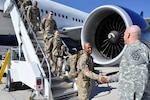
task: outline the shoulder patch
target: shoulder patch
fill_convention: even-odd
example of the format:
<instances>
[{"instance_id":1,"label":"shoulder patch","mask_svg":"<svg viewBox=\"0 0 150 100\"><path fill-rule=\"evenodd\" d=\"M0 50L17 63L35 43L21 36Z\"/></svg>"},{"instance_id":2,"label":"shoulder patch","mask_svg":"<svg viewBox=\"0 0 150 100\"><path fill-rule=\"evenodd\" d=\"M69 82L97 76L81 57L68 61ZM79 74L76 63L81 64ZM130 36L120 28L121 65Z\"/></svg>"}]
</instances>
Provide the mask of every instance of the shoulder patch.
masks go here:
<instances>
[{"instance_id":1,"label":"shoulder patch","mask_svg":"<svg viewBox=\"0 0 150 100\"><path fill-rule=\"evenodd\" d=\"M140 65L140 64L144 64L146 61L142 55L142 52L141 49L138 50L137 51L132 52L132 54L131 54L131 61L130 61L131 62L131 64ZM130 59L129 60L130 60Z\"/></svg>"},{"instance_id":2,"label":"shoulder patch","mask_svg":"<svg viewBox=\"0 0 150 100\"><path fill-rule=\"evenodd\" d=\"M139 61L137 60L139 60L141 56L139 52L138 51L140 50L133 52L131 56L132 56L133 60Z\"/></svg>"}]
</instances>

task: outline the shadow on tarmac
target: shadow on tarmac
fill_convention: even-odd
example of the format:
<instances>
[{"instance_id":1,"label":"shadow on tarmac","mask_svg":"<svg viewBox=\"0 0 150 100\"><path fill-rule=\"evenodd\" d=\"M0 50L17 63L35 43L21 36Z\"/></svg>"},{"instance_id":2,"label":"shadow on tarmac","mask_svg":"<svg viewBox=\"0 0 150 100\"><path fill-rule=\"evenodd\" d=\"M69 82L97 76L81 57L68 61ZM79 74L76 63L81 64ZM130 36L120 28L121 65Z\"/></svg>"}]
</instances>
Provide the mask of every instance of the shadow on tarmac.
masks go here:
<instances>
[{"instance_id":1,"label":"shadow on tarmac","mask_svg":"<svg viewBox=\"0 0 150 100\"><path fill-rule=\"evenodd\" d=\"M100 95L96 97L100 97L105 96L110 94L113 89L118 89L113 87L112 87L106 84L105 83L102 87L96 86L94 81L92 81L92 89L90 97L90 100L95 97L96 95L100 94L102 95ZM105 92L105 93L104 94L104 92ZM102 93L103 94L101 94L101 93Z\"/></svg>"}]
</instances>

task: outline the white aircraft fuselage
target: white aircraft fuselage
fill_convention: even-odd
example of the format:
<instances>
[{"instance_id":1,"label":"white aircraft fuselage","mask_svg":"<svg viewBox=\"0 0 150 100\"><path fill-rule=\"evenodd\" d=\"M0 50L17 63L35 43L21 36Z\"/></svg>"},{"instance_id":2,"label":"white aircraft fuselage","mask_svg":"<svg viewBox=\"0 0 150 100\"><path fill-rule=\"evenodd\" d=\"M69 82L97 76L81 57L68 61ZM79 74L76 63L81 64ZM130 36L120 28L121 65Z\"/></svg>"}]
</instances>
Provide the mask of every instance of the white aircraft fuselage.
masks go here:
<instances>
[{"instance_id":1,"label":"white aircraft fuselage","mask_svg":"<svg viewBox=\"0 0 150 100\"><path fill-rule=\"evenodd\" d=\"M54 17L52 17L56 20L58 28L61 29L65 27L71 27L82 26L83 24L83 23L88 15L89 14L82 11L66 6L59 3L53 2L55 1L47 0L35 0L38 1L38 7L39 7L42 18L45 16L47 16L49 11L53 11L54 13ZM34 3L34 0L33 1Z\"/></svg>"}]
</instances>

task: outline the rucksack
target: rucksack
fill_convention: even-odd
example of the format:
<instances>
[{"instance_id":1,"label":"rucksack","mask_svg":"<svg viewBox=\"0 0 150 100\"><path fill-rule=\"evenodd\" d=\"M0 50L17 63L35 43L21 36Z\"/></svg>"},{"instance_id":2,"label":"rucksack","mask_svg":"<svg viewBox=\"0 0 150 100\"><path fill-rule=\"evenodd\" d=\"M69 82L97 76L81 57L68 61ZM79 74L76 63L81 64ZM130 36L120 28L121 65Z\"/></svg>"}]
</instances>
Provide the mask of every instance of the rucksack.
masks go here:
<instances>
[{"instance_id":1,"label":"rucksack","mask_svg":"<svg viewBox=\"0 0 150 100\"><path fill-rule=\"evenodd\" d=\"M68 78L73 79L71 78L76 78L77 77L79 72L78 73L77 66L78 60L83 53L83 50L79 50L81 51L77 51L73 54L71 54L68 56L67 63L66 67L68 71Z\"/></svg>"}]
</instances>

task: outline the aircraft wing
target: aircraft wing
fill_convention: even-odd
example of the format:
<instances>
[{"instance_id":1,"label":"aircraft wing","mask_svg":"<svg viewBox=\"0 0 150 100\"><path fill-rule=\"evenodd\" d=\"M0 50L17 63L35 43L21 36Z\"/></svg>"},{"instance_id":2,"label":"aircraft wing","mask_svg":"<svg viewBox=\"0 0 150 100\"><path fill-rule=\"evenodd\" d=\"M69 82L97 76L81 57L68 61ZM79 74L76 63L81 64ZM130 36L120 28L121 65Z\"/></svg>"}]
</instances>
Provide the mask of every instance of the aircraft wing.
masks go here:
<instances>
[{"instance_id":1,"label":"aircraft wing","mask_svg":"<svg viewBox=\"0 0 150 100\"><path fill-rule=\"evenodd\" d=\"M60 30L66 31L70 31L80 29L83 27L81 26L76 26L74 27L64 27L61 29Z\"/></svg>"},{"instance_id":2,"label":"aircraft wing","mask_svg":"<svg viewBox=\"0 0 150 100\"><path fill-rule=\"evenodd\" d=\"M80 32L81 33L82 26L78 26L76 27L64 27L61 29L59 29L59 30L61 34L61 38L62 38L64 42L67 46L69 48L69 52L72 53L72 49L75 48L77 48L77 50L81 50L82 48L81 43L81 39L80 41L81 37L79 36L81 36Z\"/></svg>"},{"instance_id":3,"label":"aircraft wing","mask_svg":"<svg viewBox=\"0 0 150 100\"><path fill-rule=\"evenodd\" d=\"M82 38L80 37L81 33L80 35L82 26L77 26L75 27L64 27L61 29L59 29L60 33L64 36L65 36L74 40L79 40Z\"/></svg>"}]
</instances>

